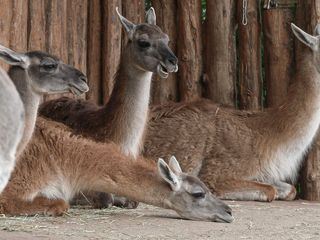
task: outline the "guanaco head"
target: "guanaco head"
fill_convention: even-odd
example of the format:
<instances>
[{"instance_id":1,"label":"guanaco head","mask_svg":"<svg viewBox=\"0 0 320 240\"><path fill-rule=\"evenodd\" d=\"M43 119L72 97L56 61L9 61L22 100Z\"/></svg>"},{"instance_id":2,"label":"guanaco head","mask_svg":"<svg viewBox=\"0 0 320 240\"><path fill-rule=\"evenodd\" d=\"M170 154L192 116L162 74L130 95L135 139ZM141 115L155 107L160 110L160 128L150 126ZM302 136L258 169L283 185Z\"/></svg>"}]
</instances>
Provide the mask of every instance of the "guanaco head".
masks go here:
<instances>
[{"instance_id":1,"label":"guanaco head","mask_svg":"<svg viewBox=\"0 0 320 240\"><path fill-rule=\"evenodd\" d=\"M58 93L71 92L78 95L88 91L87 78L83 73L71 66L64 63L56 57L46 53L38 51L34 51L25 53L19 53L0 45L0 58L2 59L12 66L10 71L18 70L25 71L30 82L28 83L32 87L33 91L39 94L50 93Z\"/></svg>"},{"instance_id":2,"label":"guanaco head","mask_svg":"<svg viewBox=\"0 0 320 240\"><path fill-rule=\"evenodd\" d=\"M301 42L311 49L314 54L314 59L318 72L320 72L320 52L319 54L320 46L320 24L317 25L314 31L314 35L311 35L305 32L294 24L292 23L291 22L291 27L294 34L298 39Z\"/></svg>"},{"instance_id":3,"label":"guanaco head","mask_svg":"<svg viewBox=\"0 0 320 240\"><path fill-rule=\"evenodd\" d=\"M231 208L216 197L211 193L204 183L200 181L197 177L192 176L182 172L179 164L175 157L171 157L168 165L164 160L160 159L158 161L158 170L162 179L166 181L170 185L172 192L169 197L170 198L165 199L165 203L169 209L170 208L174 210L183 217L188 219L221 222L231 222L234 220Z\"/></svg>"},{"instance_id":4,"label":"guanaco head","mask_svg":"<svg viewBox=\"0 0 320 240\"><path fill-rule=\"evenodd\" d=\"M155 73L158 73L159 76L163 78L167 78L169 73L178 71L178 60L168 45L169 41L169 37L156 25L156 17L155 12L153 8L151 8L147 11L146 16L147 23L139 24L135 24L131 22L120 14L117 7L116 10L121 22L125 29L128 35L129 41L128 46L131 53L130 57L132 58L131 61L133 61L139 69Z\"/></svg>"}]
</instances>

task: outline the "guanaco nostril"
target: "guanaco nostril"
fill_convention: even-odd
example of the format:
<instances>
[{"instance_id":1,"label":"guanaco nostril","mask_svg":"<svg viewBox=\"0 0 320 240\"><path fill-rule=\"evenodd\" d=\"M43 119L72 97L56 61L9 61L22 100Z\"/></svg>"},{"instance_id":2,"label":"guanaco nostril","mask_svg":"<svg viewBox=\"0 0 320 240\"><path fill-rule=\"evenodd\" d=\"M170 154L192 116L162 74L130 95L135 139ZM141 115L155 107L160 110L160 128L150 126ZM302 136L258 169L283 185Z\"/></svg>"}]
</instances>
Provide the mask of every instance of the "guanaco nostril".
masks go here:
<instances>
[{"instance_id":1,"label":"guanaco nostril","mask_svg":"<svg viewBox=\"0 0 320 240\"><path fill-rule=\"evenodd\" d=\"M88 81L88 80L86 76L80 76L80 80L84 81L86 84Z\"/></svg>"},{"instance_id":2,"label":"guanaco nostril","mask_svg":"<svg viewBox=\"0 0 320 240\"><path fill-rule=\"evenodd\" d=\"M174 57L168 59L168 61L173 65L177 65L178 61L178 59L176 58L172 58Z\"/></svg>"}]
</instances>

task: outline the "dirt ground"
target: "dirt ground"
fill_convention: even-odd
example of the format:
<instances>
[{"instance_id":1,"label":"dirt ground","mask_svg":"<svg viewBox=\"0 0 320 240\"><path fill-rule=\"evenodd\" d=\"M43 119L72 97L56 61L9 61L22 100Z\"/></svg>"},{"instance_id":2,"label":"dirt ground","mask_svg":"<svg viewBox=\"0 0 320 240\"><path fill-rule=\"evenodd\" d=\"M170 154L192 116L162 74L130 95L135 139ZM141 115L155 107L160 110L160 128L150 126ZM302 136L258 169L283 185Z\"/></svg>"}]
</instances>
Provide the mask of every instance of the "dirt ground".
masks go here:
<instances>
[{"instance_id":1,"label":"dirt ground","mask_svg":"<svg viewBox=\"0 0 320 240\"><path fill-rule=\"evenodd\" d=\"M141 204L136 210L131 210L114 208L102 210L95 210L87 208L72 208L69 213L63 217L53 218L44 217L40 216L15 218L11 217L0 216L0 240L62 239L74 240L91 239L182 239L186 240L211 239L285 239L289 240L298 239L309 239L320 240L320 203L313 203L304 201L284 202L278 202L269 203L249 202L227 202L233 209L234 214L236 221L230 224L220 223L191 221L179 219L175 212Z\"/></svg>"}]
</instances>

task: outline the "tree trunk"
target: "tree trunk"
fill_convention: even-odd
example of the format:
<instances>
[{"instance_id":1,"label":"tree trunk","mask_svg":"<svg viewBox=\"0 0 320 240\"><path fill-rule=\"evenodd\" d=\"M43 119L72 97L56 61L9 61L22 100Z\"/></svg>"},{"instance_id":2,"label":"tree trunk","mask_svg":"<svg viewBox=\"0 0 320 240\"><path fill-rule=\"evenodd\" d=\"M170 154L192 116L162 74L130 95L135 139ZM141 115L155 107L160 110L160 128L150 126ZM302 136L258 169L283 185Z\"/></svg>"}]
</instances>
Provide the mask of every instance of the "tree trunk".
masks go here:
<instances>
[{"instance_id":1,"label":"tree trunk","mask_svg":"<svg viewBox=\"0 0 320 240\"><path fill-rule=\"evenodd\" d=\"M205 68L204 83L206 87L206 91L205 96L217 102L231 106L235 105L235 97L236 67L236 52L235 29L235 0L227 0L223 1L219 0L211 0L207 2L206 36L205 41L206 45L205 60Z\"/></svg>"},{"instance_id":2,"label":"tree trunk","mask_svg":"<svg viewBox=\"0 0 320 240\"><path fill-rule=\"evenodd\" d=\"M155 10L157 17L157 25L169 36L170 40L169 47L176 53L177 37L177 4L176 0L152 0L152 4ZM178 101L178 95L177 74L173 73L166 79L162 79L158 76L154 75L153 79L152 94L152 104L161 104L165 103L169 101Z\"/></svg>"},{"instance_id":3,"label":"tree trunk","mask_svg":"<svg viewBox=\"0 0 320 240\"><path fill-rule=\"evenodd\" d=\"M261 33L259 14L259 6L257 1L248 1L246 10L243 7L243 0L237 0L237 15L239 27L239 45L238 49L239 55L239 68L238 72L239 76L239 105L240 109L250 109L255 110L261 107L261 50L260 31Z\"/></svg>"},{"instance_id":4,"label":"tree trunk","mask_svg":"<svg viewBox=\"0 0 320 240\"><path fill-rule=\"evenodd\" d=\"M122 27L117 15L116 10L115 12L116 7L120 7L119 11L121 12L121 0L103 0L102 5L103 3L103 26L102 30L103 34L102 39L102 81L103 99L103 103L107 102L112 91L117 72L119 67L121 52L121 35Z\"/></svg>"},{"instance_id":5,"label":"tree trunk","mask_svg":"<svg viewBox=\"0 0 320 240\"><path fill-rule=\"evenodd\" d=\"M87 30L88 24L87 26L88 16L88 0L68 0L67 5L68 12L67 23L67 35L68 57L68 63L82 71L85 75L87 68ZM85 94L83 94L78 98L85 98Z\"/></svg>"},{"instance_id":6,"label":"tree trunk","mask_svg":"<svg viewBox=\"0 0 320 240\"><path fill-rule=\"evenodd\" d=\"M301 171L300 181L301 189L301 197L304 199L314 201L320 201L320 135L318 134L308 155L305 160L304 165ZM313 31L317 23L319 23L320 17L320 2L317 0L299 0L297 10L297 24L304 30L309 33L313 34ZM297 54L299 54L300 48L297 49ZM299 62L297 62L297 69L299 66Z\"/></svg>"},{"instance_id":7,"label":"tree trunk","mask_svg":"<svg viewBox=\"0 0 320 240\"><path fill-rule=\"evenodd\" d=\"M52 0L50 1L45 1L46 7L45 5L46 26L46 40L45 42L46 46L46 50L51 54L55 55L59 58L66 63L68 63L68 53L67 30L67 0ZM62 96L74 97L72 94L51 94L45 96L44 100L47 101L53 99L59 98Z\"/></svg>"},{"instance_id":8,"label":"tree trunk","mask_svg":"<svg viewBox=\"0 0 320 240\"><path fill-rule=\"evenodd\" d=\"M202 49L201 4L201 0L191 0L185 1L179 0L177 3L177 13L178 21L177 25L178 33L178 40L177 53L180 63L179 62L178 80L180 99L183 101L190 101L198 98L201 96L200 79L202 72Z\"/></svg>"},{"instance_id":9,"label":"tree trunk","mask_svg":"<svg viewBox=\"0 0 320 240\"><path fill-rule=\"evenodd\" d=\"M23 52L27 50L27 28L28 6L28 1L12 0L2 0L1 5L2 11L0 11L0 28L1 32L0 37L0 44L6 47L9 47L16 51L21 51ZM0 66L6 70L9 68L8 64L1 62Z\"/></svg>"},{"instance_id":10,"label":"tree trunk","mask_svg":"<svg viewBox=\"0 0 320 240\"><path fill-rule=\"evenodd\" d=\"M102 23L102 19L101 0L89 0L88 26L87 53L87 70L88 82L90 90L87 94L87 99L92 101L98 104L102 104L101 80L101 58L102 60L101 54L102 40L101 42Z\"/></svg>"},{"instance_id":11,"label":"tree trunk","mask_svg":"<svg viewBox=\"0 0 320 240\"><path fill-rule=\"evenodd\" d=\"M291 70L294 63L292 34L291 32L290 23L294 21L294 17L292 9L282 9L275 9L263 10L264 36L265 78L267 90L267 106L270 107L279 105L285 99L290 81L293 77L294 71Z\"/></svg>"}]
</instances>

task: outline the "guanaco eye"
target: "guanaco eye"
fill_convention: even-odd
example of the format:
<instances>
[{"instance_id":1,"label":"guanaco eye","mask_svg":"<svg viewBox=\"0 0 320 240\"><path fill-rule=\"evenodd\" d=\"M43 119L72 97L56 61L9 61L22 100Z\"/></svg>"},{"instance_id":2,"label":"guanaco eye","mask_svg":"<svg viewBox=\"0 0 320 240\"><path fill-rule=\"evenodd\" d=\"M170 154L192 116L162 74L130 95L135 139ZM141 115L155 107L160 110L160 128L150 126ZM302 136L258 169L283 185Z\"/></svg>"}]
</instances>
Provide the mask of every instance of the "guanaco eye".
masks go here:
<instances>
[{"instance_id":1,"label":"guanaco eye","mask_svg":"<svg viewBox=\"0 0 320 240\"><path fill-rule=\"evenodd\" d=\"M145 40L138 40L138 46L142 48L149 48L151 46L150 42L149 42Z\"/></svg>"},{"instance_id":2,"label":"guanaco eye","mask_svg":"<svg viewBox=\"0 0 320 240\"><path fill-rule=\"evenodd\" d=\"M44 70L49 71L51 71L57 68L57 64L55 63L45 63L47 64L42 64L41 66Z\"/></svg>"},{"instance_id":3,"label":"guanaco eye","mask_svg":"<svg viewBox=\"0 0 320 240\"><path fill-rule=\"evenodd\" d=\"M195 192L191 194L193 197L198 199L203 198L205 197L205 193L203 192Z\"/></svg>"}]
</instances>

